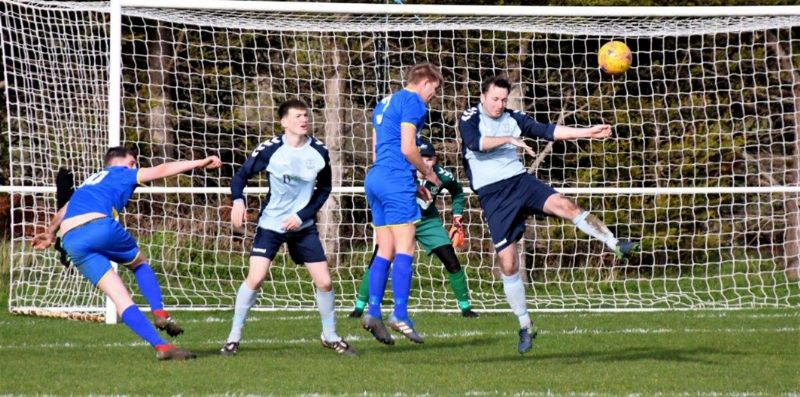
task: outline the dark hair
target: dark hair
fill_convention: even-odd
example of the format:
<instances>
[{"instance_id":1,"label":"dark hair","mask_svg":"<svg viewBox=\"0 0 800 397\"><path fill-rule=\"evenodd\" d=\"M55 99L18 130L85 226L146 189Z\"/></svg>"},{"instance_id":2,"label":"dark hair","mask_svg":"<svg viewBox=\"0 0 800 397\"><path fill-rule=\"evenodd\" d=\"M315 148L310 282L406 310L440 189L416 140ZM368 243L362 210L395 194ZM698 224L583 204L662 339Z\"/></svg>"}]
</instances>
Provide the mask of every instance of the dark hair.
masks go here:
<instances>
[{"instance_id":1,"label":"dark hair","mask_svg":"<svg viewBox=\"0 0 800 397\"><path fill-rule=\"evenodd\" d=\"M439 69L439 67L432 63L428 62L423 62L416 64L409 69L406 74L406 83L411 84L419 83L423 80L427 80L433 82L438 82L440 85L443 81L443 77Z\"/></svg>"},{"instance_id":2,"label":"dark hair","mask_svg":"<svg viewBox=\"0 0 800 397\"><path fill-rule=\"evenodd\" d=\"M510 93L512 86L511 82L507 78L500 76L494 75L496 76L491 76L487 78L482 82L481 87L481 93L483 94L487 93L489 89L493 86L506 89Z\"/></svg>"},{"instance_id":3,"label":"dark hair","mask_svg":"<svg viewBox=\"0 0 800 397\"><path fill-rule=\"evenodd\" d=\"M113 147L108 149L104 157L104 163L107 165L113 160L117 158L124 158L130 155L135 158L137 157L137 153L133 150L122 146Z\"/></svg>"},{"instance_id":4,"label":"dark hair","mask_svg":"<svg viewBox=\"0 0 800 397\"><path fill-rule=\"evenodd\" d=\"M297 99L293 99L285 102L280 105L278 111L278 118L281 119L287 115L290 109L303 110L307 110L308 106L302 101Z\"/></svg>"},{"instance_id":5,"label":"dark hair","mask_svg":"<svg viewBox=\"0 0 800 397\"><path fill-rule=\"evenodd\" d=\"M423 157L436 158L436 152L435 148L431 142L427 138L421 137L419 140L419 151L421 156Z\"/></svg>"}]
</instances>

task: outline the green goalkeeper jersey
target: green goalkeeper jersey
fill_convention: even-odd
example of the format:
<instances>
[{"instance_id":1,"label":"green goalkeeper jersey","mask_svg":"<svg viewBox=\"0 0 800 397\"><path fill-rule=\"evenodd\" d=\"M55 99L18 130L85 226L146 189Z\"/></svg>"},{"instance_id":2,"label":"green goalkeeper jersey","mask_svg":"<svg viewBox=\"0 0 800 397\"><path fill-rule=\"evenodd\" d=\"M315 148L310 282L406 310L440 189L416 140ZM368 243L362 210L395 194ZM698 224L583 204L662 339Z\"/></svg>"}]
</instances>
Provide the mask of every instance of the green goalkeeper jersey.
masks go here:
<instances>
[{"instance_id":1,"label":"green goalkeeper jersey","mask_svg":"<svg viewBox=\"0 0 800 397\"><path fill-rule=\"evenodd\" d=\"M461 185L455 179L454 174L437 164L433 166L433 170L437 175L441 182L441 186L437 187L432 183L423 179L418 179L417 183L428 189L431 193L433 201L429 203L424 202L421 198L417 198L423 219L439 218L439 213L435 203L438 196L443 190L447 190L451 196L452 202L452 208L453 216L461 216L464 209L464 193Z\"/></svg>"}]
</instances>

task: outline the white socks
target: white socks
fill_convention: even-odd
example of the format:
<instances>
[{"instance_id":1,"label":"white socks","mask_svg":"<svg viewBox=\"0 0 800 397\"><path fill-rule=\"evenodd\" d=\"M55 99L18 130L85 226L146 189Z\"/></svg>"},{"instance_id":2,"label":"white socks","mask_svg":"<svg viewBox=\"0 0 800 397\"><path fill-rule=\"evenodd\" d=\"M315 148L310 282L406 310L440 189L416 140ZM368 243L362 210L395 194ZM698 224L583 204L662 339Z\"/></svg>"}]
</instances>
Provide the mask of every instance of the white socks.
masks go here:
<instances>
[{"instance_id":1,"label":"white socks","mask_svg":"<svg viewBox=\"0 0 800 397\"><path fill-rule=\"evenodd\" d=\"M585 233L605 243L608 248L612 250L616 248L618 241L610 230L596 216L592 215L587 211L585 211L572 220L576 227Z\"/></svg>"},{"instance_id":2,"label":"white socks","mask_svg":"<svg viewBox=\"0 0 800 397\"><path fill-rule=\"evenodd\" d=\"M503 286L506 297L512 311L519 319L520 328L531 328L532 324L527 311L527 307L525 295L525 287L520 275L519 272L511 276L502 275Z\"/></svg>"},{"instance_id":3,"label":"white socks","mask_svg":"<svg viewBox=\"0 0 800 397\"><path fill-rule=\"evenodd\" d=\"M335 320L335 313L334 309L335 303L335 295L333 290L325 292L316 289L315 296L321 319L323 338L328 342L335 342L341 339L336 333Z\"/></svg>"},{"instance_id":4,"label":"white socks","mask_svg":"<svg viewBox=\"0 0 800 397\"><path fill-rule=\"evenodd\" d=\"M257 291L249 289L244 281L236 294L235 309L232 327L227 342L239 342L241 339L241 333L250 308L255 304L257 293Z\"/></svg>"}]
</instances>

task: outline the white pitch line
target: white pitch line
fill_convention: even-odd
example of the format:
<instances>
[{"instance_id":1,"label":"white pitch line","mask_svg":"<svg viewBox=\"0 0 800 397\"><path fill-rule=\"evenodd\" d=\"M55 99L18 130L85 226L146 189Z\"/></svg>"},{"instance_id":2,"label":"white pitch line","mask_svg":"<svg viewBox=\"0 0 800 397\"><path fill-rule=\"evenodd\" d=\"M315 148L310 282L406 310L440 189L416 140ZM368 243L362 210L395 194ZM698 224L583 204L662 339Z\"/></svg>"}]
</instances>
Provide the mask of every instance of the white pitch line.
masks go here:
<instances>
[{"instance_id":1,"label":"white pitch line","mask_svg":"<svg viewBox=\"0 0 800 397\"><path fill-rule=\"evenodd\" d=\"M726 328L714 329L692 328L675 329L671 328L627 328L614 330L600 329L588 329L578 328L559 330L549 330L545 329L539 330L539 334L544 336L551 335L556 337L563 336L631 334L646 335L675 334L716 334L723 333L730 334L745 333L795 333L800 332L800 328L790 327L780 328ZM96 347L111 348L146 346L144 342L84 344L78 344L73 342L34 344L28 344L23 342L10 345L0 345L0 350L39 349L66 348L92 348ZM516 335L515 330L487 332L471 330L452 333L422 333L424 337L431 339L441 339L466 338L484 336L504 337ZM246 339L243 343L250 345L290 345L294 344L319 343L317 337L295 338L291 339L271 338ZM357 335L346 335L345 339L352 342L371 341L372 338L365 333ZM224 336L217 340L207 340L201 343L205 345L216 345L224 342Z\"/></svg>"}]
</instances>

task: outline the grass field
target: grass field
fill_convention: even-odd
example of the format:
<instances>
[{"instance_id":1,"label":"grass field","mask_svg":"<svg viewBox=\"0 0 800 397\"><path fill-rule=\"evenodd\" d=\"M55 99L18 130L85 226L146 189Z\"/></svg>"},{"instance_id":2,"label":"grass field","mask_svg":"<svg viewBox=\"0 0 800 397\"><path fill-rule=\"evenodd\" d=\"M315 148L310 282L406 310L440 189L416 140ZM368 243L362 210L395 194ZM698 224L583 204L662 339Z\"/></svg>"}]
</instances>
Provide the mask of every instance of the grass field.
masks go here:
<instances>
[{"instance_id":1,"label":"grass field","mask_svg":"<svg viewBox=\"0 0 800 397\"><path fill-rule=\"evenodd\" d=\"M176 313L188 332L178 339L179 344L198 353L199 359L188 362L157 362L151 349L138 340L125 327L51 319L12 316L5 311L5 301L0 319L0 394L4 394L255 395L547 395L551 394L598 395L638 394L643 395L769 395L800 394L800 313L796 310L762 310L636 313L585 313L535 314L540 333L532 353L523 357L516 352L515 318L508 314L487 314L475 320L444 314L428 313L416 315L419 330L426 336L426 344L417 346L401 339L393 348L380 345L341 312L338 321L340 331L362 354L356 358L341 357L318 345L319 324L316 313L252 313L238 357L222 357L216 353L228 330L231 312Z\"/></svg>"}]
</instances>

